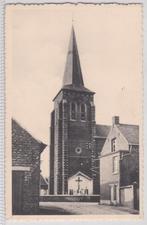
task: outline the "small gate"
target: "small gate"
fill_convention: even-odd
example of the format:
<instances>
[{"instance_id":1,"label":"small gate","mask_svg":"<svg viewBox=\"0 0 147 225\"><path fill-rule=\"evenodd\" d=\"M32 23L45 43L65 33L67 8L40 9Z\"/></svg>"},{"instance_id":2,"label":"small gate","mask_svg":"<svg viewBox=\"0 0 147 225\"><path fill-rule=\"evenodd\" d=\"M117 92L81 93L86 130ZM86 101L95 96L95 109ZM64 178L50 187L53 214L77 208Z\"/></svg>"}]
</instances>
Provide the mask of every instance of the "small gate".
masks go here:
<instances>
[{"instance_id":1,"label":"small gate","mask_svg":"<svg viewBox=\"0 0 147 225\"><path fill-rule=\"evenodd\" d=\"M138 210L139 208L139 190L136 185L131 185L129 186L125 186L120 188L120 195L121 205L124 206L134 209Z\"/></svg>"}]
</instances>

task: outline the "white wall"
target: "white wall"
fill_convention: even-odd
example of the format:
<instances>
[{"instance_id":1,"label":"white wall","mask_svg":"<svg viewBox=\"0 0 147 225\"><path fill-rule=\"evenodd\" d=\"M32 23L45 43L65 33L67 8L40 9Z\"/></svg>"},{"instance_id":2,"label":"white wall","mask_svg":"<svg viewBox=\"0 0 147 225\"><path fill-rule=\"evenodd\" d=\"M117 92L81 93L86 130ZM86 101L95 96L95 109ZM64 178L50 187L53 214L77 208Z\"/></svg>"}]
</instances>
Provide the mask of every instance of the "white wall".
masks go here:
<instances>
[{"instance_id":1,"label":"white wall","mask_svg":"<svg viewBox=\"0 0 147 225\"><path fill-rule=\"evenodd\" d=\"M76 195L77 193L78 186L78 182L76 181L78 178L79 176L80 180L82 180L80 183L80 189L83 193L84 195L84 191L87 187L88 191L88 194L93 194L93 181L92 179L88 179L85 177L81 175L76 175L68 179L68 190L72 189L73 190L73 194Z\"/></svg>"},{"instance_id":2,"label":"white wall","mask_svg":"<svg viewBox=\"0 0 147 225\"><path fill-rule=\"evenodd\" d=\"M131 187L127 187L121 188L120 192L121 194L121 204L124 206L126 206L130 208L134 208L134 197L133 190L133 186L129 186Z\"/></svg>"},{"instance_id":3,"label":"white wall","mask_svg":"<svg viewBox=\"0 0 147 225\"><path fill-rule=\"evenodd\" d=\"M128 142L127 141L121 133L117 127L117 125L113 125L115 126L112 126L111 130L107 138L102 150L101 154L102 156L106 154L111 153L111 140L114 138L116 138L116 152L120 150L129 150Z\"/></svg>"}]
</instances>

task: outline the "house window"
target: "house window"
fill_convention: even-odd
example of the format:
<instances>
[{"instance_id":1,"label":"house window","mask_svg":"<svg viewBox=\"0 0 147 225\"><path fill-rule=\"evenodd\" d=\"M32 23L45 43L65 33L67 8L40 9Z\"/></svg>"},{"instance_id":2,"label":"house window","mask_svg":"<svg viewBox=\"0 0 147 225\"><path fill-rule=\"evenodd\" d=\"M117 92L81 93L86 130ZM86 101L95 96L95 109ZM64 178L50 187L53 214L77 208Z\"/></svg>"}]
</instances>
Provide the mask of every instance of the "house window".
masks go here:
<instances>
[{"instance_id":1,"label":"house window","mask_svg":"<svg viewBox=\"0 0 147 225\"><path fill-rule=\"evenodd\" d=\"M113 162L112 163L113 169L113 173L118 173L118 156L116 156L112 158Z\"/></svg>"},{"instance_id":2,"label":"house window","mask_svg":"<svg viewBox=\"0 0 147 225\"><path fill-rule=\"evenodd\" d=\"M113 189L114 191L114 201L118 200L117 199L117 185L114 185Z\"/></svg>"},{"instance_id":3,"label":"house window","mask_svg":"<svg viewBox=\"0 0 147 225\"><path fill-rule=\"evenodd\" d=\"M115 152L116 150L116 138L113 138L111 141L111 152Z\"/></svg>"},{"instance_id":4,"label":"house window","mask_svg":"<svg viewBox=\"0 0 147 225\"><path fill-rule=\"evenodd\" d=\"M72 102L70 106L70 117L72 120L76 120L76 110L77 106L76 108L76 103Z\"/></svg>"},{"instance_id":5,"label":"house window","mask_svg":"<svg viewBox=\"0 0 147 225\"><path fill-rule=\"evenodd\" d=\"M86 120L86 106L83 102L80 107L81 119L82 120Z\"/></svg>"}]
</instances>

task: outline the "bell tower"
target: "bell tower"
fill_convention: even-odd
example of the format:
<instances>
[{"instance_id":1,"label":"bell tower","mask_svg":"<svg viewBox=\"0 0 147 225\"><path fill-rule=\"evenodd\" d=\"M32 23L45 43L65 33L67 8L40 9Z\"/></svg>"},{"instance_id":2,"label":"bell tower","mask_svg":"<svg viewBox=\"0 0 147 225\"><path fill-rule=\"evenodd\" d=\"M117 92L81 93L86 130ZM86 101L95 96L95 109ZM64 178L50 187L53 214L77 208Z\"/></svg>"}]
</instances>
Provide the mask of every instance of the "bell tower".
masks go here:
<instances>
[{"instance_id":1,"label":"bell tower","mask_svg":"<svg viewBox=\"0 0 147 225\"><path fill-rule=\"evenodd\" d=\"M79 172L93 179L92 168L92 161L94 149L94 140L93 140L95 129L95 114L94 97L94 93L85 87L84 84L80 63L74 28L72 27L71 35L68 50L63 81L63 86L54 99L54 109L51 114L50 141L51 139L50 148L50 194L69 194L68 186L68 182L69 178L73 176Z\"/></svg>"}]
</instances>

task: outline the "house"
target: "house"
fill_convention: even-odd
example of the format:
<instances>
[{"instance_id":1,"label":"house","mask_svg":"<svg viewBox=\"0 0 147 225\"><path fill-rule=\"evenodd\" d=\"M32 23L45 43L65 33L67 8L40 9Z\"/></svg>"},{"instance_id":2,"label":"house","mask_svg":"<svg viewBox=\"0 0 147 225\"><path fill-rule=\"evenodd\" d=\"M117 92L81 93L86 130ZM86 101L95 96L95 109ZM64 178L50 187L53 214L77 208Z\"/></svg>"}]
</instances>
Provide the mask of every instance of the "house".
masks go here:
<instances>
[{"instance_id":1,"label":"house","mask_svg":"<svg viewBox=\"0 0 147 225\"><path fill-rule=\"evenodd\" d=\"M111 204L116 205L121 205L137 209L139 208L139 126L136 125L122 124L119 121L119 116L114 116L112 126L111 128L102 150L100 157L100 189L101 203Z\"/></svg>"},{"instance_id":2,"label":"house","mask_svg":"<svg viewBox=\"0 0 147 225\"><path fill-rule=\"evenodd\" d=\"M46 146L45 144L41 142L36 139L26 130L17 122L13 119L12 122L12 214L15 215L36 214L38 213L39 205L39 192L40 172L40 155Z\"/></svg>"},{"instance_id":3,"label":"house","mask_svg":"<svg viewBox=\"0 0 147 225\"><path fill-rule=\"evenodd\" d=\"M106 125L98 124L97 123L95 127L94 140L94 152L92 160L93 160L92 166L93 176L93 194L100 194L100 172L99 157L101 153L102 149L108 135L110 130L110 126Z\"/></svg>"},{"instance_id":4,"label":"house","mask_svg":"<svg viewBox=\"0 0 147 225\"><path fill-rule=\"evenodd\" d=\"M40 195L43 196L48 194L48 180L41 175L40 176Z\"/></svg>"}]
</instances>

